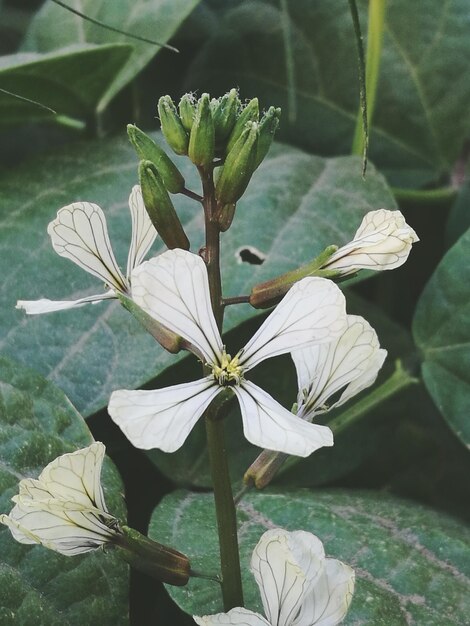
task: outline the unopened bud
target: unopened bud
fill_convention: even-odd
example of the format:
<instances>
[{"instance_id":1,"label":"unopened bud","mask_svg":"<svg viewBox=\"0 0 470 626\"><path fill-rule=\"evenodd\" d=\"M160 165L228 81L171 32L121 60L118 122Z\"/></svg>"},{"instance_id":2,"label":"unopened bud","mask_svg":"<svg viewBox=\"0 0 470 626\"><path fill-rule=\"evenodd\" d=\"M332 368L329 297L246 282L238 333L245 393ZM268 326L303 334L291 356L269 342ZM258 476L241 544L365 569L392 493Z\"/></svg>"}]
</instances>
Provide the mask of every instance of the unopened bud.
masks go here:
<instances>
[{"instance_id":1,"label":"unopened bud","mask_svg":"<svg viewBox=\"0 0 470 626\"><path fill-rule=\"evenodd\" d=\"M229 135L233 129L237 118L237 114L240 106L237 90L233 88L218 100L213 112L213 116L215 135L215 142L218 147Z\"/></svg>"},{"instance_id":2,"label":"unopened bud","mask_svg":"<svg viewBox=\"0 0 470 626\"><path fill-rule=\"evenodd\" d=\"M177 155L186 155L188 151L189 138L178 114L175 106L170 96L163 96L159 99L158 108L158 112L161 124L162 131L169 145Z\"/></svg>"},{"instance_id":3,"label":"unopened bud","mask_svg":"<svg viewBox=\"0 0 470 626\"><path fill-rule=\"evenodd\" d=\"M227 156L219 178L216 184L215 194L218 202L221 205L236 203L238 199L242 196L253 174L257 151L258 135L258 124L255 122L248 122L243 132Z\"/></svg>"},{"instance_id":4,"label":"unopened bud","mask_svg":"<svg viewBox=\"0 0 470 626\"><path fill-rule=\"evenodd\" d=\"M193 125L194 118L195 114L194 97L190 94L186 94L182 96L179 105L179 112L181 121L183 126L188 133L190 132Z\"/></svg>"},{"instance_id":5,"label":"unopened bud","mask_svg":"<svg viewBox=\"0 0 470 626\"><path fill-rule=\"evenodd\" d=\"M245 129L247 122L259 122L259 103L257 98L252 98L241 112L235 124L229 139L228 142L226 152L228 154L238 140Z\"/></svg>"},{"instance_id":6,"label":"unopened bud","mask_svg":"<svg viewBox=\"0 0 470 626\"><path fill-rule=\"evenodd\" d=\"M147 135L135 125L129 124L127 130L130 141L135 149L140 160L147 160L152 162L158 171L162 179L167 190L174 194L179 192L184 188L185 182L184 178L177 168L167 155L165 151Z\"/></svg>"},{"instance_id":7,"label":"unopened bud","mask_svg":"<svg viewBox=\"0 0 470 626\"><path fill-rule=\"evenodd\" d=\"M139 167L139 179L145 206L151 220L162 239L169 249L180 248L188 250L190 245L167 191L159 174L152 161L145 160L140 162Z\"/></svg>"},{"instance_id":8,"label":"unopened bud","mask_svg":"<svg viewBox=\"0 0 470 626\"><path fill-rule=\"evenodd\" d=\"M198 166L204 167L212 164L214 156L214 146L215 140L214 129L214 125L212 117L209 95L205 93L201 97L198 103L190 135L188 155L192 162Z\"/></svg>"},{"instance_id":9,"label":"unopened bud","mask_svg":"<svg viewBox=\"0 0 470 626\"><path fill-rule=\"evenodd\" d=\"M231 203L225 205L221 207L217 214L217 219L219 226L220 232L225 232L231 226L235 213L236 205L235 203Z\"/></svg>"},{"instance_id":10,"label":"unopened bud","mask_svg":"<svg viewBox=\"0 0 470 626\"><path fill-rule=\"evenodd\" d=\"M256 159L255 168L256 170L267 154L271 145L278 126L281 113L281 108L270 107L261 120L259 126L259 138Z\"/></svg>"},{"instance_id":11,"label":"unopened bud","mask_svg":"<svg viewBox=\"0 0 470 626\"><path fill-rule=\"evenodd\" d=\"M123 525L122 533L114 543L119 555L133 567L148 574L165 583L177 586L183 586L187 584L190 574L190 563L187 556L171 548L152 540L131 528Z\"/></svg>"}]
</instances>

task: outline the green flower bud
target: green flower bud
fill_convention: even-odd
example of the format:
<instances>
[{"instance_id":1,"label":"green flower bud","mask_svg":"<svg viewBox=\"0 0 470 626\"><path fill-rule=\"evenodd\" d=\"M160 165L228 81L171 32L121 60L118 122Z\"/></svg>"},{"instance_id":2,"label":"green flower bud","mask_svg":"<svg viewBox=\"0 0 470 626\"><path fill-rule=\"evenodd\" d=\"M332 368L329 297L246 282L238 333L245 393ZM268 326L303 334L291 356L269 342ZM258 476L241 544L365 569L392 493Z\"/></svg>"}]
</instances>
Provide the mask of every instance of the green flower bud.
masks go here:
<instances>
[{"instance_id":1,"label":"green flower bud","mask_svg":"<svg viewBox=\"0 0 470 626\"><path fill-rule=\"evenodd\" d=\"M216 184L215 193L217 201L221 205L236 203L238 199L242 196L249 182L254 171L254 166L256 161L258 138L258 123L254 122L248 122L244 130L235 144L227 156L220 176Z\"/></svg>"},{"instance_id":2,"label":"green flower bud","mask_svg":"<svg viewBox=\"0 0 470 626\"><path fill-rule=\"evenodd\" d=\"M190 132L193 124L195 114L194 97L190 94L185 94L181 99L179 105L179 112L182 124L185 129L188 133Z\"/></svg>"},{"instance_id":3,"label":"green flower bud","mask_svg":"<svg viewBox=\"0 0 470 626\"><path fill-rule=\"evenodd\" d=\"M281 112L281 108L270 107L263 117L259 125L259 137L255 168L256 170L267 154L271 145L277 128L279 123Z\"/></svg>"},{"instance_id":4,"label":"green flower bud","mask_svg":"<svg viewBox=\"0 0 470 626\"><path fill-rule=\"evenodd\" d=\"M230 204L227 204L221 207L217 214L217 219L219 226L220 232L225 232L231 225L234 217L236 206L235 202Z\"/></svg>"},{"instance_id":5,"label":"green flower bud","mask_svg":"<svg viewBox=\"0 0 470 626\"><path fill-rule=\"evenodd\" d=\"M185 184L184 178L177 168L167 155L165 151L148 136L136 126L129 124L127 128L128 135L131 142L135 149L140 160L149 160L154 164L160 175L168 191L172 193L178 193L184 188Z\"/></svg>"},{"instance_id":6,"label":"green flower bud","mask_svg":"<svg viewBox=\"0 0 470 626\"><path fill-rule=\"evenodd\" d=\"M237 119L237 115L240 105L237 90L233 88L221 98L216 101L216 106L214 106L213 115L216 145L220 145L228 136L232 131Z\"/></svg>"},{"instance_id":7,"label":"green flower bud","mask_svg":"<svg viewBox=\"0 0 470 626\"><path fill-rule=\"evenodd\" d=\"M186 155L188 150L189 137L182 123L175 106L170 96L163 96L159 99L158 106L158 112L161 124L162 131L168 143L175 153L181 155Z\"/></svg>"},{"instance_id":8,"label":"green flower bud","mask_svg":"<svg viewBox=\"0 0 470 626\"><path fill-rule=\"evenodd\" d=\"M198 166L206 166L212 164L214 156L214 125L211 111L209 95L205 92L201 97L198 103L194 120L191 130L189 142L188 155L192 162Z\"/></svg>"},{"instance_id":9,"label":"green flower bud","mask_svg":"<svg viewBox=\"0 0 470 626\"><path fill-rule=\"evenodd\" d=\"M244 130L247 122L253 121L258 122L259 118L259 103L257 98L251 99L241 112L230 135L227 146L226 153L228 154L232 149Z\"/></svg>"},{"instance_id":10,"label":"green flower bud","mask_svg":"<svg viewBox=\"0 0 470 626\"><path fill-rule=\"evenodd\" d=\"M144 203L151 220L162 239L169 249L178 248L188 250L190 245L170 198L156 167L151 161L144 160L139 163L139 177Z\"/></svg>"}]
</instances>

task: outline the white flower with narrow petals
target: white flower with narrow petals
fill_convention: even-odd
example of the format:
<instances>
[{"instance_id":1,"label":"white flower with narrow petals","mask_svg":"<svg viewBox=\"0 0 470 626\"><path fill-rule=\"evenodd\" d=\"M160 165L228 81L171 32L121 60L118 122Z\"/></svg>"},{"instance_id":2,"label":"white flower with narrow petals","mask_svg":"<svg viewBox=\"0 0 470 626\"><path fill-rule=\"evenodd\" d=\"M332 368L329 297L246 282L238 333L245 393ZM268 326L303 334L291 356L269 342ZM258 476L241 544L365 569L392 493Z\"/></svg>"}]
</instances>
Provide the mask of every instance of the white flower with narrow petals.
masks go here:
<instances>
[{"instance_id":1,"label":"white flower with narrow petals","mask_svg":"<svg viewBox=\"0 0 470 626\"><path fill-rule=\"evenodd\" d=\"M320 269L336 270L340 272L343 277L356 272L360 269L366 269L378 271L395 269L405 263L409 255L413 243L419 241L417 234L406 222L404 217L400 211L392 211L384 209L368 212L364 217L352 241L337 250Z\"/></svg>"},{"instance_id":2,"label":"white flower with narrow petals","mask_svg":"<svg viewBox=\"0 0 470 626\"><path fill-rule=\"evenodd\" d=\"M104 499L100 479L102 463L106 449L102 443L96 442L86 448L63 455L48 464L37 479L26 478L19 482L19 494L11 499L16 503L9 515L0 515L0 522L8 526L13 536L18 542L26 544L39 544L65 555L72 556L90 551L114 540L119 533L118 519L109 514Z\"/></svg>"},{"instance_id":3,"label":"white flower with narrow petals","mask_svg":"<svg viewBox=\"0 0 470 626\"><path fill-rule=\"evenodd\" d=\"M18 301L17 308L24 309L27 314L39 314L74 308L104 300L116 298L118 293L130 296L131 289L130 282L131 273L143 260L155 239L157 234L145 208L140 187L136 185L132 189L129 199L129 205L132 221L131 243L128 256L126 277L121 272L113 253L108 234L105 215L98 205L87 202L76 202L62 208L58 211L56 219L49 224L48 229L54 250L61 256L69 259L89 273L101 279L110 288L107 292L71 301L53 301L46 299L34 301Z\"/></svg>"},{"instance_id":4,"label":"white flower with narrow petals","mask_svg":"<svg viewBox=\"0 0 470 626\"><path fill-rule=\"evenodd\" d=\"M354 590L355 577L354 572L349 566L336 559L326 558L321 541L313 534L303 531L288 532L282 529L273 529L264 533L254 550L251 561L251 569L259 588L266 618L259 614L243 608L235 608L226 613L193 617L198 626L335 626L343 620L349 608Z\"/></svg>"},{"instance_id":5,"label":"white flower with narrow petals","mask_svg":"<svg viewBox=\"0 0 470 626\"><path fill-rule=\"evenodd\" d=\"M230 387L238 399L241 410L245 437L255 445L299 456L307 456L320 447L334 445L330 428L308 423L292 414L256 385L245 379L245 373L267 358L282 354L308 344L329 342L344 331L346 324L345 301L340 289L331 281L320 278L305 278L294 285L244 348L232 358L226 352L212 311L206 266L199 256L182 250L171 250L139 266L132 274L132 298L139 306L161 324L182 338L187 348L195 353L212 370L209 375L199 380L162 389L150 391L120 390L112 393L108 409L112 418L136 447L145 449L158 448L170 453L181 447L198 419L214 398L226 387Z\"/></svg>"},{"instance_id":6,"label":"white flower with narrow petals","mask_svg":"<svg viewBox=\"0 0 470 626\"><path fill-rule=\"evenodd\" d=\"M387 351L380 348L376 332L365 319L359 316L347 315L347 327L341 335L327 344L309 346L291 353L297 372L298 384L297 415L310 422L316 415L342 405L355 395L374 383L386 357ZM331 397L337 398L332 402L328 402Z\"/></svg>"}]
</instances>

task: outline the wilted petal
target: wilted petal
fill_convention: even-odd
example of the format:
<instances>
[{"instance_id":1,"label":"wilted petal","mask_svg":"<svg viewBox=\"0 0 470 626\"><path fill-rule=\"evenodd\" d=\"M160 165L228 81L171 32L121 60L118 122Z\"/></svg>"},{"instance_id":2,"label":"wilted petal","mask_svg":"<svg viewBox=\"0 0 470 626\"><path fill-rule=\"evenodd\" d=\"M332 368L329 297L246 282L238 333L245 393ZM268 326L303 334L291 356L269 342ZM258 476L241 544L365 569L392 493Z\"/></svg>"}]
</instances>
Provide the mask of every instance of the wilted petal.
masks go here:
<instances>
[{"instance_id":1,"label":"wilted petal","mask_svg":"<svg viewBox=\"0 0 470 626\"><path fill-rule=\"evenodd\" d=\"M413 243L420 241L415 232L406 222L404 217L400 211L393 211L381 209L366 214L352 241L339 249L330 258L322 269L338 270L343 275L348 275L360 269L381 270L390 270L400 266L407 260Z\"/></svg>"},{"instance_id":2,"label":"wilted petal","mask_svg":"<svg viewBox=\"0 0 470 626\"><path fill-rule=\"evenodd\" d=\"M244 433L247 440L257 446L298 456L305 457L321 447L333 445L333 436L331 430L327 427L309 423L294 415L283 407L272 397L250 381L243 381L242 385L232 387L233 392L237 395L240 405L243 421Z\"/></svg>"},{"instance_id":3,"label":"wilted petal","mask_svg":"<svg viewBox=\"0 0 470 626\"><path fill-rule=\"evenodd\" d=\"M193 618L199 626L224 626L228 625L235 626L270 626L269 622L258 614L243 608L235 608L226 613L222 613L204 616L193 616Z\"/></svg>"},{"instance_id":4,"label":"wilted petal","mask_svg":"<svg viewBox=\"0 0 470 626\"><path fill-rule=\"evenodd\" d=\"M72 301L54 301L47 299L41 299L33 301L17 301L16 308L24 310L27 314L32 315L60 311L80 307L90 303L94 304L104 300L117 298L113 290L105 293L91 296Z\"/></svg>"},{"instance_id":5,"label":"wilted petal","mask_svg":"<svg viewBox=\"0 0 470 626\"><path fill-rule=\"evenodd\" d=\"M115 290L124 293L128 291L128 285L117 264L111 246L108 234L105 216L100 207L95 204L84 202L76 202L59 209L55 220L50 223L47 230L51 238L54 249L59 255L71 260L85 270L99 278Z\"/></svg>"},{"instance_id":6,"label":"wilted petal","mask_svg":"<svg viewBox=\"0 0 470 626\"><path fill-rule=\"evenodd\" d=\"M129 204L132 220L132 230L131 245L129 250L127 268L127 277L129 281L134 268L141 264L144 258L157 236L157 232L148 215L143 200L140 185L135 185L132 190L129 199Z\"/></svg>"},{"instance_id":7,"label":"wilted petal","mask_svg":"<svg viewBox=\"0 0 470 626\"><path fill-rule=\"evenodd\" d=\"M134 446L143 449L158 448L166 452L173 452L181 447L198 419L213 399L221 390L212 377L207 377L199 380L157 390L145 391L120 390L112 393L108 409L109 414L113 420L121 429Z\"/></svg>"},{"instance_id":8,"label":"wilted petal","mask_svg":"<svg viewBox=\"0 0 470 626\"><path fill-rule=\"evenodd\" d=\"M299 390L298 399L298 415L305 419L311 420L315 414L341 405L374 382L388 352L380 348L376 332L365 319L359 316L348 315L346 329L340 337L326 344L314 345L292 352L292 356L297 372ZM332 404L327 405L328 399L342 391L341 395Z\"/></svg>"},{"instance_id":9,"label":"wilted petal","mask_svg":"<svg viewBox=\"0 0 470 626\"><path fill-rule=\"evenodd\" d=\"M347 565L338 560L328 558L324 560L322 570L310 591L306 596L298 616L291 626L337 626L345 617L351 602L354 591L355 575L353 570Z\"/></svg>"},{"instance_id":10,"label":"wilted petal","mask_svg":"<svg viewBox=\"0 0 470 626\"><path fill-rule=\"evenodd\" d=\"M223 348L222 342L212 310L206 266L199 256L180 249L168 251L149 261L145 262L133 271L131 280L133 300L152 317L188 342L188 347L206 363L217 363Z\"/></svg>"},{"instance_id":11,"label":"wilted petal","mask_svg":"<svg viewBox=\"0 0 470 626\"><path fill-rule=\"evenodd\" d=\"M340 289L330 280L315 277L303 278L292 287L241 352L239 362L245 370L250 369L265 359L294 350L299 347L311 343L321 343L330 341L342 333L346 325L345 299Z\"/></svg>"}]
</instances>

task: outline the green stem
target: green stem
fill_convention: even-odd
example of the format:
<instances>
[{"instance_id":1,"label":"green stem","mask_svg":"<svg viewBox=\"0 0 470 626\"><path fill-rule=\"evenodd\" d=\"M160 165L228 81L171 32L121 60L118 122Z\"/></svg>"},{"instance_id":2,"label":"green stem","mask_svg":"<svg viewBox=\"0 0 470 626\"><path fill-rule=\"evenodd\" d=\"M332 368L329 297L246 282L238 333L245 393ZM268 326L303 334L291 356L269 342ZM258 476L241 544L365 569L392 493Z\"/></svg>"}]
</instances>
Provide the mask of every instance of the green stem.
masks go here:
<instances>
[{"instance_id":1,"label":"green stem","mask_svg":"<svg viewBox=\"0 0 470 626\"><path fill-rule=\"evenodd\" d=\"M382 48L385 16L386 0L369 0L368 25L367 43L366 64L366 82L368 125L371 126L375 106ZM359 110L357 118L355 132L352 147L352 154L362 155L364 150L363 121L363 117L362 110Z\"/></svg>"},{"instance_id":2,"label":"green stem","mask_svg":"<svg viewBox=\"0 0 470 626\"><path fill-rule=\"evenodd\" d=\"M403 202L419 205L423 205L427 206L432 205L438 205L442 203L446 203L455 199L458 193L458 189L449 186L441 188L420 190L416 189L392 188L393 194L398 203Z\"/></svg>"}]
</instances>

